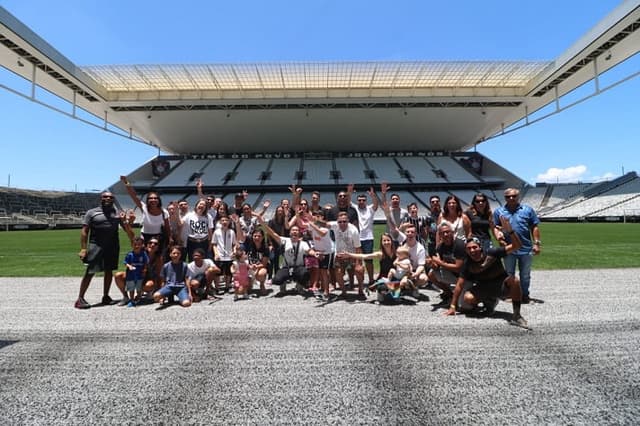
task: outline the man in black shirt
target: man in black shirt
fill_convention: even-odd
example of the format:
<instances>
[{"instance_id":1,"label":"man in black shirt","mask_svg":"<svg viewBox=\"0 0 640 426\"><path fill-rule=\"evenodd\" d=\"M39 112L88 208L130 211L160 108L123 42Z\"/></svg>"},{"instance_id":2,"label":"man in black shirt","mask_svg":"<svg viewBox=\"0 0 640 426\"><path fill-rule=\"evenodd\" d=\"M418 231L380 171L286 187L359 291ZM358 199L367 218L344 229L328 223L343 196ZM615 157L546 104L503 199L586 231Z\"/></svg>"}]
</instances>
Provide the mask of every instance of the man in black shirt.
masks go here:
<instances>
[{"instance_id":1,"label":"man in black shirt","mask_svg":"<svg viewBox=\"0 0 640 426\"><path fill-rule=\"evenodd\" d=\"M455 287L451 305L445 315L455 315L457 307L456 303L463 290L465 280L474 283L472 287L464 292L463 299L464 303L459 310L469 310L474 308L481 302L490 312L493 308L498 299L507 296L511 298L513 307L513 314L512 323L519 326L527 327L527 323L520 313L522 294L518 278L507 274L501 259L520 248L521 242L517 235L512 229L509 221L505 217L500 217L503 234L510 236L512 242L505 246L494 248L490 248L484 253L480 240L474 237L466 241L466 251L467 255Z\"/></svg>"},{"instance_id":2,"label":"man in black shirt","mask_svg":"<svg viewBox=\"0 0 640 426\"><path fill-rule=\"evenodd\" d=\"M113 270L118 269L119 245L118 227L122 225L122 220L114 206L114 197L111 192L106 191L101 194L101 206L86 211L81 232L81 249L78 254L80 258L87 266L85 273L81 281L79 296L75 303L75 307L79 309L88 309L91 305L83 298L95 273L104 271L104 278L102 304L111 304L112 300L109 296L109 290L111 285Z\"/></svg>"}]
</instances>

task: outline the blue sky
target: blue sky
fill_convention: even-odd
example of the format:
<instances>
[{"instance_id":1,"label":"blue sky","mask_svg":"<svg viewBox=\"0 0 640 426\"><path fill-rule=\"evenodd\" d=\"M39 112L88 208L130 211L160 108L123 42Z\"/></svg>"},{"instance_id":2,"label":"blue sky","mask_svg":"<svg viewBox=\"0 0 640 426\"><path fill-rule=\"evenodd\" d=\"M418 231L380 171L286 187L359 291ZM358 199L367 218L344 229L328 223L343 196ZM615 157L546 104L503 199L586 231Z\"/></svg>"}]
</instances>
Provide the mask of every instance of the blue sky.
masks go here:
<instances>
[{"instance_id":1,"label":"blue sky","mask_svg":"<svg viewBox=\"0 0 640 426\"><path fill-rule=\"evenodd\" d=\"M520 2L511 0L459 1L296 1L185 1L181 2L143 1L77 1L3 0L1 5L77 65L257 62L272 61L509 60L554 60L620 3L608 0L581 0ZM591 181L617 177L624 171L640 170L637 144L640 127L636 104L640 90L639 76L582 103L530 126L479 145L477 150L529 182ZM0 89L0 111L3 147L0 159L0 185L24 188L89 191L104 189L157 154L158 150L94 128ZM633 58L616 72L625 75L640 70L640 58ZM12 78L2 69L0 83Z\"/></svg>"}]
</instances>

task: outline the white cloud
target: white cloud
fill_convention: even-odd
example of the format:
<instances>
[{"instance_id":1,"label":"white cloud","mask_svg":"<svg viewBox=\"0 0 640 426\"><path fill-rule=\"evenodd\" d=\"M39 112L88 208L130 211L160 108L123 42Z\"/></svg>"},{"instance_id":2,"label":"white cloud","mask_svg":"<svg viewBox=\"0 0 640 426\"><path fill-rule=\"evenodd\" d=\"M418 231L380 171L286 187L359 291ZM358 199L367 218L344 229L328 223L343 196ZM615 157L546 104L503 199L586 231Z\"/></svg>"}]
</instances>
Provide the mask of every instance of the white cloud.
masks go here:
<instances>
[{"instance_id":1,"label":"white cloud","mask_svg":"<svg viewBox=\"0 0 640 426\"><path fill-rule=\"evenodd\" d=\"M538 174L536 182L559 183L564 183L584 181L583 177L587 171L587 167L583 165L578 165L562 169L560 168L550 168L544 173Z\"/></svg>"},{"instance_id":2,"label":"white cloud","mask_svg":"<svg viewBox=\"0 0 640 426\"><path fill-rule=\"evenodd\" d=\"M611 172L608 172L601 176L596 176L591 178L590 180L594 182L600 182L607 181L617 178L615 177L619 177L617 175Z\"/></svg>"}]
</instances>

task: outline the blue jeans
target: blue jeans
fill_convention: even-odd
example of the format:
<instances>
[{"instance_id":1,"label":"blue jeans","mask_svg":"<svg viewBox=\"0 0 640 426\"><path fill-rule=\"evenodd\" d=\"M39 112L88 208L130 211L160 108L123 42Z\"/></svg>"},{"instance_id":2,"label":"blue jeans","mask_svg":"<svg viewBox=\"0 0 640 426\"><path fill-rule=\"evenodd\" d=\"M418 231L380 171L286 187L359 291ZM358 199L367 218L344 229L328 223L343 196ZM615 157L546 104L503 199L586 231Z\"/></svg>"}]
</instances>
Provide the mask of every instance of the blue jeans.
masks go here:
<instances>
[{"instance_id":1,"label":"blue jeans","mask_svg":"<svg viewBox=\"0 0 640 426\"><path fill-rule=\"evenodd\" d=\"M533 253L528 253L526 254L509 254L504 259L504 263L507 274L511 275L515 275L516 261L518 264L519 276L520 280L520 284L522 291L522 297L529 297L530 280L530 276L533 257Z\"/></svg>"}]
</instances>

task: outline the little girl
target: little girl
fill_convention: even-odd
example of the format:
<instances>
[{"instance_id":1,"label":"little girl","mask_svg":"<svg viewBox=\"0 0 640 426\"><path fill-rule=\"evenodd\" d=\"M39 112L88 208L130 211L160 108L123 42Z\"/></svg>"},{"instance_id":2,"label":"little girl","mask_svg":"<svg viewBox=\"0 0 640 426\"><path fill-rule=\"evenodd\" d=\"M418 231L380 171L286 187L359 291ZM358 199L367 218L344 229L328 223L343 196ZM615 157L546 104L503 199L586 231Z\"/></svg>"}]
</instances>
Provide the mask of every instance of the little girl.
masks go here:
<instances>
[{"instance_id":1,"label":"little girl","mask_svg":"<svg viewBox=\"0 0 640 426\"><path fill-rule=\"evenodd\" d=\"M251 290L253 278L251 269L247 254L242 248L238 248L235 253L235 258L231 265L231 271L233 275L234 295L234 301L241 299L248 299L250 290Z\"/></svg>"}]
</instances>

